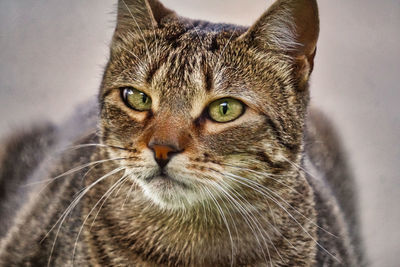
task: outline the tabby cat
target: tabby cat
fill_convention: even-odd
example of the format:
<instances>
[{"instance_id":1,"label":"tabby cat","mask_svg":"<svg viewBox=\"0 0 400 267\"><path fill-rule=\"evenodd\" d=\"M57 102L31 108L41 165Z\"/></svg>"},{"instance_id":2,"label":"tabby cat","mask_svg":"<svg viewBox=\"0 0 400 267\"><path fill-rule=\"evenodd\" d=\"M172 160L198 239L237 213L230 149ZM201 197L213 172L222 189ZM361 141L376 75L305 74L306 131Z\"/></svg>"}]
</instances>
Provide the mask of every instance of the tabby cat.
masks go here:
<instances>
[{"instance_id":1,"label":"tabby cat","mask_svg":"<svg viewBox=\"0 0 400 267\"><path fill-rule=\"evenodd\" d=\"M217 24L180 17L156 0L119 0L118 5L117 25L111 44L110 57L104 73L97 104L93 101L84 104L70 120L60 125L42 125L10 137L1 148L0 197L0 266L359 266L363 264L358 233L354 186L338 141L331 126L319 111L308 109L309 95L308 82L313 66L319 29L318 8L315 0L277 0L250 28L227 24Z\"/></svg>"}]
</instances>

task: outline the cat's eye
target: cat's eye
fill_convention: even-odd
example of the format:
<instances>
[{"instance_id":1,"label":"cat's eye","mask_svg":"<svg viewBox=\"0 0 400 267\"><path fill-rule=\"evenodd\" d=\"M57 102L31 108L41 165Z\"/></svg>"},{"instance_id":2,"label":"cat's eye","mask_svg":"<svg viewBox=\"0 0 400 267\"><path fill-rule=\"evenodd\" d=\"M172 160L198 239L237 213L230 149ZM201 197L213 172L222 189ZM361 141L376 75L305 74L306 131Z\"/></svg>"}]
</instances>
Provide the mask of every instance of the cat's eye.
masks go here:
<instances>
[{"instance_id":1,"label":"cat's eye","mask_svg":"<svg viewBox=\"0 0 400 267\"><path fill-rule=\"evenodd\" d=\"M125 88L121 88L121 94L124 101L127 106L135 110L140 111L146 111L150 110L152 105L152 101L150 97L147 94L132 87L123 87Z\"/></svg>"},{"instance_id":2,"label":"cat's eye","mask_svg":"<svg viewBox=\"0 0 400 267\"><path fill-rule=\"evenodd\" d=\"M227 122L232 121L236 119L242 115L244 111L244 107L243 103L238 100L231 98L223 98L213 102L209 105L208 112L211 119L217 122Z\"/></svg>"}]
</instances>

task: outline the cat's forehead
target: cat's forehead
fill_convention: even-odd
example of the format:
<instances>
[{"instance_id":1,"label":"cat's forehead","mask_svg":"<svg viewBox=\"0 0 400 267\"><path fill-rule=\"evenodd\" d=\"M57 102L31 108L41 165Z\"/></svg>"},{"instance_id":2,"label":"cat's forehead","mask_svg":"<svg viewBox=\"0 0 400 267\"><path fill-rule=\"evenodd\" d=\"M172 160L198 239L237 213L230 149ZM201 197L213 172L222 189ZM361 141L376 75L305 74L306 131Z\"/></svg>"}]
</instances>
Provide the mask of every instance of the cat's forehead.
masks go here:
<instances>
[{"instance_id":1,"label":"cat's forehead","mask_svg":"<svg viewBox=\"0 0 400 267\"><path fill-rule=\"evenodd\" d=\"M224 57L223 53L227 46L233 39L238 37L243 30L242 28L237 29L230 25L223 26L204 22L191 23L183 25L169 25L169 30L164 30L165 32L160 36L149 33L147 41L142 43L142 49L145 53L139 63L145 71L139 71L132 74L141 79L149 91L158 95L160 102L163 106L185 108L190 108L194 102L214 91L218 76L224 68Z\"/></svg>"},{"instance_id":2,"label":"cat's forehead","mask_svg":"<svg viewBox=\"0 0 400 267\"><path fill-rule=\"evenodd\" d=\"M166 44L168 48L166 52L163 56L155 58L156 64L148 77L150 89L156 91L160 100L160 105L169 109L179 108L180 109L193 109L193 104L206 102L213 97L221 97L230 95L224 83L232 73L232 70L226 70L225 56L223 52L231 40L239 35L239 31L223 29L223 31L212 28L208 27L196 27L188 29L177 38L168 41Z\"/></svg>"},{"instance_id":3,"label":"cat's forehead","mask_svg":"<svg viewBox=\"0 0 400 267\"><path fill-rule=\"evenodd\" d=\"M140 34L129 33L124 35L121 42L113 45L113 53L108 70L108 80L112 85L107 87L132 86L150 95L156 108L168 110L180 110L195 116L211 101L223 97L231 97L254 103L261 110L266 104L271 86L272 77L280 74L288 65L282 64L283 60L274 60L275 56L266 52L260 53L254 50L246 43L238 41L241 35L246 32L246 28L227 24L215 24L204 22L187 21L183 22L175 22L159 29L145 31Z\"/></svg>"},{"instance_id":4,"label":"cat's forehead","mask_svg":"<svg viewBox=\"0 0 400 267\"><path fill-rule=\"evenodd\" d=\"M166 55L166 59L160 61L157 68L149 79L149 89L156 92L160 99L160 104L171 106L179 106L180 108L189 107L194 97L200 94L201 95L203 90L208 90L205 78L207 66L200 51L194 51L190 49L178 49Z\"/></svg>"}]
</instances>

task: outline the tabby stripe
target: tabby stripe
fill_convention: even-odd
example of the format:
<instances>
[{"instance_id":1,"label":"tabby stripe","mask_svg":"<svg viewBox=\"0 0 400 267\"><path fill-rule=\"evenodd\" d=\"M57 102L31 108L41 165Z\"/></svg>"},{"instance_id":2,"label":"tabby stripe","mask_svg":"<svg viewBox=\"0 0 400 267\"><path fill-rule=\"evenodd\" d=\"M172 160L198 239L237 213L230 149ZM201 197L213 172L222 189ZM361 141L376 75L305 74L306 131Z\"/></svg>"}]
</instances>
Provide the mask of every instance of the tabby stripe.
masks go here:
<instances>
[{"instance_id":1,"label":"tabby stripe","mask_svg":"<svg viewBox=\"0 0 400 267\"><path fill-rule=\"evenodd\" d=\"M168 57L169 56L165 55L161 57L160 58L156 63L153 63L150 67L145 80L149 84L151 84L153 78L155 74L166 61L167 61Z\"/></svg>"},{"instance_id":2,"label":"tabby stripe","mask_svg":"<svg viewBox=\"0 0 400 267\"><path fill-rule=\"evenodd\" d=\"M205 63L205 59L203 54L203 58L202 60L204 63L203 67L204 79L205 89L208 93L209 92L212 90L213 86L214 77L213 73L212 68Z\"/></svg>"},{"instance_id":3,"label":"tabby stripe","mask_svg":"<svg viewBox=\"0 0 400 267\"><path fill-rule=\"evenodd\" d=\"M218 50L219 48L219 46L216 38L214 35L214 38L212 38L210 45L208 48L208 49L210 52L214 52Z\"/></svg>"},{"instance_id":4,"label":"tabby stripe","mask_svg":"<svg viewBox=\"0 0 400 267\"><path fill-rule=\"evenodd\" d=\"M111 89L109 90L108 90L102 93L104 94L101 95L101 98L100 103L101 101L101 107L105 106L104 105L104 101L105 103L104 99L110 95L114 90L115 89Z\"/></svg>"},{"instance_id":5,"label":"tabby stripe","mask_svg":"<svg viewBox=\"0 0 400 267\"><path fill-rule=\"evenodd\" d=\"M293 153L297 153L299 148L299 145L290 143L285 141L283 139L281 131L275 122L268 117L266 117L266 121L267 123L271 128L279 144L283 146L287 149ZM282 121L281 123L283 123Z\"/></svg>"},{"instance_id":6,"label":"tabby stripe","mask_svg":"<svg viewBox=\"0 0 400 267\"><path fill-rule=\"evenodd\" d=\"M260 159L260 160L266 163L271 167L273 168L282 170L288 167L289 163L287 162L276 162L272 161L268 154L267 155L264 151L260 151L256 154Z\"/></svg>"}]
</instances>

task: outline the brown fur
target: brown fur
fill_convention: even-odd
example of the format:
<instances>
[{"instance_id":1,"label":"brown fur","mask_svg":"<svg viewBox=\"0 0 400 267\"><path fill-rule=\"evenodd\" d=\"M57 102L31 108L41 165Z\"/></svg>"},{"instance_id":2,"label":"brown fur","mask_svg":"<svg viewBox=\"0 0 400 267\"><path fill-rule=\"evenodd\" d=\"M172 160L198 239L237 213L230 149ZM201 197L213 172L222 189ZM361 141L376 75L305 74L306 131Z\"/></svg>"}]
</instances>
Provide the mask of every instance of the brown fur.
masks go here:
<instances>
[{"instance_id":1,"label":"brown fur","mask_svg":"<svg viewBox=\"0 0 400 267\"><path fill-rule=\"evenodd\" d=\"M315 112L309 115L307 128L308 79L313 67L319 28L317 4L314 0L279 0L250 28L191 20L180 17L155 0L120 0L117 25L111 46L110 59L104 74L99 96L100 108L98 134L79 139L87 130L77 129L70 141L75 144L95 143L100 145L84 146L61 154L43 179L54 177L84 163L113 159L83 168L56 180L39 193L40 187L32 189L30 200L20 213L0 248L0 264L7 266L21 265L134 266L323 266L357 266L362 263L356 226L347 225L356 223L355 206L347 203L351 197L352 183L345 169L345 161L331 161L342 153L331 142L337 143L331 130ZM245 104L245 112L238 119L225 123L214 122L208 115L207 108L212 101L226 97L237 98ZM130 108L122 101L120 90L125 87L134 87L152 98L152 110L140 112ZM59 220L74 198L79 200L64 220ZM163 170L157 164L157 158L170 161ZM345 180L349 187L341 188L339 180ZM85 190L81 198L78 190Z\"/></svg>"}]
</instances>

